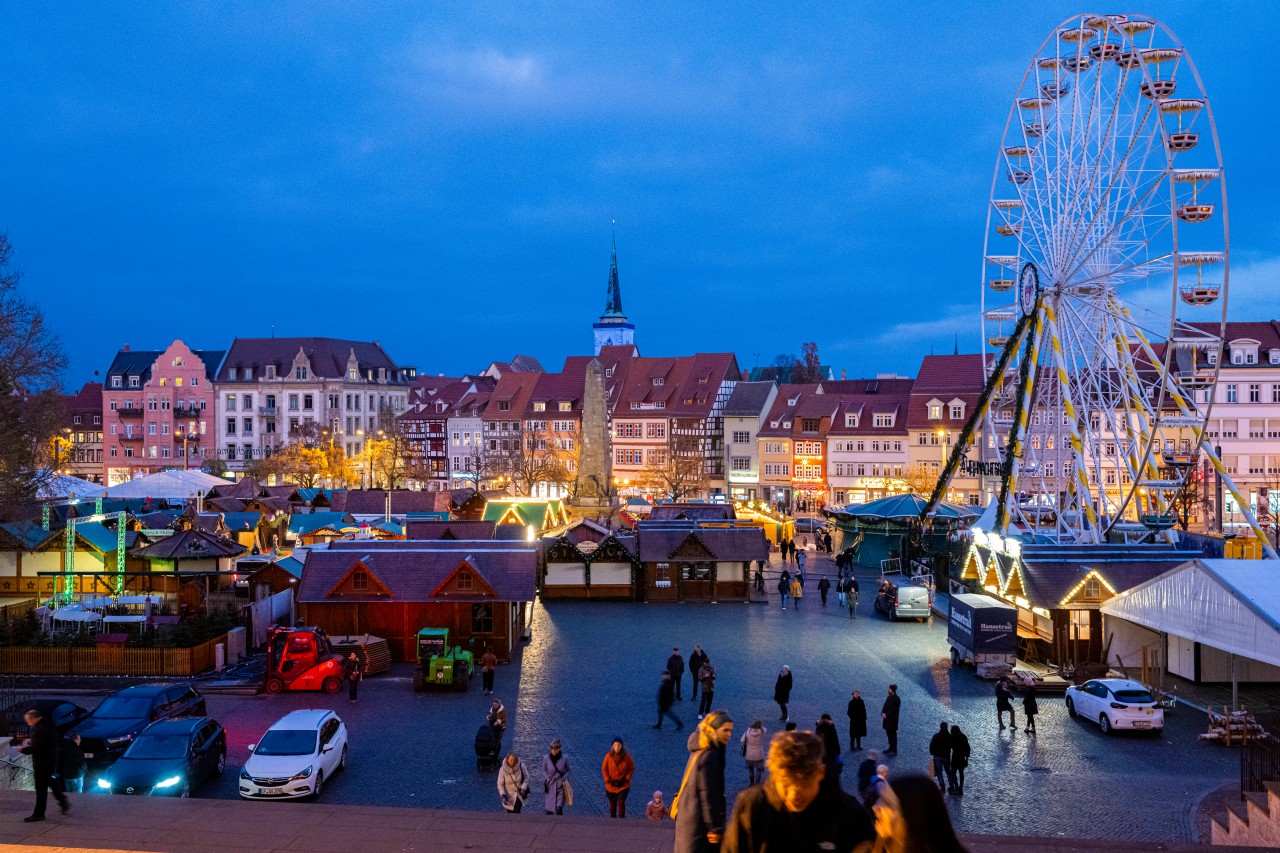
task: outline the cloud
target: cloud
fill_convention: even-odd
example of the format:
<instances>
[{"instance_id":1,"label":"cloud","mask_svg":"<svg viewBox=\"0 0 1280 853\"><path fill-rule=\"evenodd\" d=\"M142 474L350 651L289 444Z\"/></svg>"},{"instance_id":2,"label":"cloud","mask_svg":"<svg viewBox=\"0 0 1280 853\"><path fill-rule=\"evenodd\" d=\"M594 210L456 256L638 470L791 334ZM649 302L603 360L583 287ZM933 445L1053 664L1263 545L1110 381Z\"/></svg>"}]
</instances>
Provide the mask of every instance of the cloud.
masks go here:
<instances>
[{"instance_id":1,"label":"cloud","mask_svg":"<svg viewBox=\"0 0 1280 853\"><path fill-rule=\"evenodd\" d=\"M888 348L909 345L914 352L919 351L926 342L953 342L959 334L963 352L972 350L976 333L981 329L976 306L954 305L938 306L933 319L908 321L896 323L878 335L868 339L845 339L834 342L829 348L839 351L856 351L868 348Z\"/></svg>"},{"instance_id":2,"label":"cloud","mask_svg":"<svg viewBox=\"0 0 1280 853\"><path fill-rule=\"evenodd\" d=\"M1254 258L1232 264L1230 268L1228 302L1228 316L1232 321L1257 321L1275 319L1280 313L1277 306L1276 295L1280 281L1280 257Z\"/></svg>"},{"instance_id":3,"label":"cloud","mask_svg":"<svg viewBox=\"0 0 1280 853\"><path fill-rule=\"evenodd\" d=\"M531 54L507 54L495 48L488 47L469 51L427 51L418 55L418 63L421 68L443 79L495 90L529 90L543 87L547 81L548 71L545 58Z\"/></svg>"}]
</instances>

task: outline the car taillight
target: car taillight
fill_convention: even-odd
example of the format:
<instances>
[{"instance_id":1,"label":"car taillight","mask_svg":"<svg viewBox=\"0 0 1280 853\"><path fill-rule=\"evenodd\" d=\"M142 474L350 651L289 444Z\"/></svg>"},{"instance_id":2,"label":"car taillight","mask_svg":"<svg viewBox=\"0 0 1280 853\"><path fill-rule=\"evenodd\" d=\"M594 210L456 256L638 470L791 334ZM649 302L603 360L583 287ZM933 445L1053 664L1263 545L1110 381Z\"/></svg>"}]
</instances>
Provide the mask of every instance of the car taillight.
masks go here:
<instances>
[{"instance_id":1,"label":"car taillight","mask_svg":"<svg viewBox=\"0 0 1280 853\"><path fill-rule=\"evenodd\" d=\"M1109 706L1114 709L1126 709L1130 706L1127 705L1113 702Z\"/></svg>"},{"instance_id":2,"label":"car taillight","mask_svg":"<svg viewBox=\"0 0 1280 853\"><path fill-rule=\"evenodd\" d=\"M898 605L898 600L895 598L893 602L892 606L896 608Z\"/></svg>"}]
</instances>

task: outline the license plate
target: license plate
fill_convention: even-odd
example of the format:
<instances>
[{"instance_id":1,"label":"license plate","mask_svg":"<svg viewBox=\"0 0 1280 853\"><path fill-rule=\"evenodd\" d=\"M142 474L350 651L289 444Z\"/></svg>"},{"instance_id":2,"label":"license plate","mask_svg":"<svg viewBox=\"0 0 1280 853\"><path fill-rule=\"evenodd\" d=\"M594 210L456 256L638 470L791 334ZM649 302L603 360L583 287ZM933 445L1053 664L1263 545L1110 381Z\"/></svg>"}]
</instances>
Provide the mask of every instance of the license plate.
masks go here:
<instances>
[{"instance_id":1,"label":"license plate","mask_svg":"<svg viewBox=\"0 0 1280 853\"><path fill-rule=\"evenodd\" d=\"M95 757L95 753L89 752L82 753L86 759L92 759Z\"/></svg>"},{"instance_id":2,"label":"license plate","mask_svg":"<svg viewBox=\"0 0 1280 853\"><path fill-rule=\"evenodd\" d=\"M262 795L282 795L285 791L281 788L264 788L259 790Z\"/></svg>"},{"instance_id":3,"label":"license plate","mask_svg":"<svg viewBox=\"0 0 1280 853\"><path fill-rule=\"evenodd\" d=\"M1136 728L1149 728L1151 724L1150 721L1134 721L1133 725Z\"/></svg>"}]
</instances>

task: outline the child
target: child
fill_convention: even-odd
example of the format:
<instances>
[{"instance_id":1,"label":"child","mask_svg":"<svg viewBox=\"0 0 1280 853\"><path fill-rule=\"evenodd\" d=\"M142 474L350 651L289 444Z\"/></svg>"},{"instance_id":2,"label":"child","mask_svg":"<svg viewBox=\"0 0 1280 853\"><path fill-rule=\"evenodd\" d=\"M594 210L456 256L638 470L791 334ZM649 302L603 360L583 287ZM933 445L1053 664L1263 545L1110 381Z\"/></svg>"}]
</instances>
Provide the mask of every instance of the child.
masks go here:
<instances>
[{"instance_id":1,"label":"child","mask_svg":"<svg viewBox=\"0 0 1280 853\"><path fill-rule=\"evenodd\" d=\"M670 818L670 812L668 807L663 801L663 795L661 791L655 791L649 804L647 804L645 814L646 819L660 822Z\"/></svg>"}]
</instances>

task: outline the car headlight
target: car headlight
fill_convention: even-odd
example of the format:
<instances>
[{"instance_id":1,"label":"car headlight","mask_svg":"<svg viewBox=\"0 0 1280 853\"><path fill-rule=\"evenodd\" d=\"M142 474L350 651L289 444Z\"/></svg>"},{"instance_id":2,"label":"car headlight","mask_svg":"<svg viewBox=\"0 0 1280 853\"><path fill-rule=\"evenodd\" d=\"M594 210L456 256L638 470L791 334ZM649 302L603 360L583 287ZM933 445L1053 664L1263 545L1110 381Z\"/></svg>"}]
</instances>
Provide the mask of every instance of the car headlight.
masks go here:
<instances>
[{"instance_id":1,"label":"car headlight","mask_svg":"<svg viewBox=\"0 0 1280 853\"><path fill-rule=\"evenodd\" d=\"M250 779L251 777L246 767L242 767L240 774L240 779Z\"/></svg>"},{"instance_id":2,"label":"car headlight","mask_svg":"<svg viewBox=\"0 0 1280 853\"><path fill-rule=\"evenodd\" d=\"M291 777L290 776L291 781L295 780L306 779L313 773L313 766L308 766L305 770Z\"/></svg>"},{"instance_id":3,"label":"car headlight","mask_svg":"<svg viewBox=\"0 0 1280 853\"><path fill-rule=\"evenodd\" d=\"M104 789L111 789L111 784L109 780L105 778L99 778L97 781L97 787Z\"/></svg>"},{"instance_id":4,"label":"car headlight","mask_svg":"<svg viewBox=\"0 0 1280 853\"><path fill-rule=\"evenodd\" d=\"M159 789L168 788L177 785L181 782L181 776L172 776L159 782L155 787Z\"/></svg>"},{"instance_id":5,"label":"car headlight","mask_svg":"<svg viewBox=\"0 0 1280 853\"><path fill-rule=\"evenodd\" d=\"M113 738L107 738L105 742L108 747L114 747L130 743L133 738L133 734L127 734L122 736Z\"/></svg>"}]
</instances>

